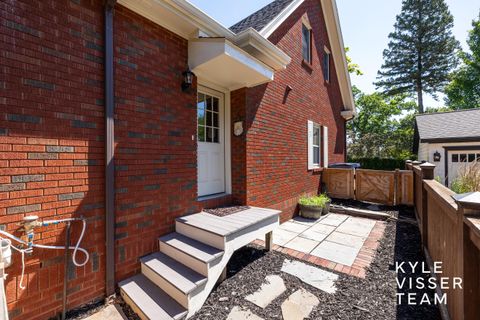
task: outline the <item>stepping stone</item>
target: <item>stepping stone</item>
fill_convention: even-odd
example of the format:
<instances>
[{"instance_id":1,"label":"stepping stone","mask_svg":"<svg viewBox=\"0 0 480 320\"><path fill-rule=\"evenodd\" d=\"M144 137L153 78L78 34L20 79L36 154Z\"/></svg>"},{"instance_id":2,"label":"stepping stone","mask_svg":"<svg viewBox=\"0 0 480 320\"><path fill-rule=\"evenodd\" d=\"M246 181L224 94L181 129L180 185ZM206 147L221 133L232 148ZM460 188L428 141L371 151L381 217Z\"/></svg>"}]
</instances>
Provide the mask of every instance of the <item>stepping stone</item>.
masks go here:
<instances>
[{"instance_id":1,"label":"stepping stone","mask_svg":"<svg viewBox=\"0 0 480 320\"><path fill-rule=\"evenodd\" d=\"M233 307L226 320L263 320L263 318L261 318L252 313L249 309L245 309L245 310L237 306L236 306L234 307Z\"/></svg>"},{"instance_id":2,"label":"stepping stone","mask_svg":"<svg viewBox=\"0 0 480 320\"><path fill-rule=\"evenodd\" d=\"M283 263L281 271L289 274L294 276L298 278L302 281L316 288L329 293L336 293L336 288L335 283L338 278L338 275L304 263L299 261L294 260L294 261L286 259Z\"/></svg>"},{"instance_id":3,"label":"stepping stone","mask_svg":"<svg viewBox=\"0 0 480 320\"><path fill-rule=\"evenodd\" d=\"M288 320L303 320L304 318L308 318L311 312L319 303L319 299L311 293L306 290L302 288L293 293L287 300L282 303L281 307L282 311L283 319Z\"/></svg>"},{"instance_id":4,"label":"stepping stone","mask_svg":"<svg viewBox=\"0 0 480 320\"><path fill-rule=\"evenodd\" d=\"M319 241L311 240L312 239L303 238L301 234L300 236L293 239L289 242L284 245L284 247L292 249L298 251L302 252L307 253L311 252L319 243Z\"/></svg>"},{"instance_id":5,"label":"stepping stone","mask_svg":"<svg viewBox=\"0 0 480 320\"><path fill-rule=\"evenodd\" d=\"M269 275L265 278L266 282L262 284L259 290L252 294L245 297L245 299L262 308L264 308L269 305L272 301L282 294L286 289L286 287L283 280L280 276L276 275Z\"/></svg>"}]
</instances>

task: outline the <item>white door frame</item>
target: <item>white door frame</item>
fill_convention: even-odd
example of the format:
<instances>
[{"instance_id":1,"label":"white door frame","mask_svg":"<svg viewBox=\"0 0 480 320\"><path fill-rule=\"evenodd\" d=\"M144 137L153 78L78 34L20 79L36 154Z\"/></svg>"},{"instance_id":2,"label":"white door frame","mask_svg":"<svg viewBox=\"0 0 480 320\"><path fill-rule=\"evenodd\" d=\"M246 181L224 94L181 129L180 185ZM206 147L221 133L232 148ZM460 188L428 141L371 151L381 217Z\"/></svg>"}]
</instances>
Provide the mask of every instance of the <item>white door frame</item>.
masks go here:
<instances>
[{"instance_id":1,"label":"white door frame","mask_svg":"<svg viewBox=\"0 0 480 320\"><path fill-rule=\"evenodd\" d=\"M225 178L225 194L232 194L231 161L231 109L230 90L214 84L202 78L198 77L198 91L205 90L207 94L209 90L210 91L215 91L215 92L223 95L224 99L224 127L225 125L224 134L224 139L225 143L224 146ZM198 149L198 139L197 141L197 151ZM197 197L198 195L198 188L197 190ZM209 197L208 196L201 196L203 197ZM197 122L195 125L197 126Z\"/></svg>"}]
</instances>

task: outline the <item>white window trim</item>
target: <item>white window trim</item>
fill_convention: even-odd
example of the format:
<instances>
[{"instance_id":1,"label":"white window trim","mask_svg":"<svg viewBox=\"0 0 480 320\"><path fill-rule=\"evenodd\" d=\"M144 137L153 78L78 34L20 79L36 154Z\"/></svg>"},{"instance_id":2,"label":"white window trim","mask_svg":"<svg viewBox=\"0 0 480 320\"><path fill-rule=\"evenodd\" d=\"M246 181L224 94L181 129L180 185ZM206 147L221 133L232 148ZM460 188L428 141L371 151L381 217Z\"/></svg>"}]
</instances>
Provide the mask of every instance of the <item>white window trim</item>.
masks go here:
<instances>
[{"instance_id":1,"label":"white window trim","mask_svg":"<svg viewBox=\"0 0 480 320\"><path fill-rule=\"evenodd\" d=\"M307 148L308 148L307 152L308 170L311 170L321 168L321 164L322 158L321 159L322 151L322 127L318 124L312 121L308 120L307 123ZM319 163L313 163L314 155L313 151L314 147L317 147L317 145L314 145L314 132L315 128L318 128L320 137L319 136L320 139L318 147L318 155Z\"/></svg>"},{"instance_id":2,"label":"white window trim","mask_svg":"<svg viewBox=\"0 0 480 320\"><path fill-rule=\"evenodd\" d=\"M312 43L313 37L312 33L312 29L309 23L306 23L306 21L302 21L302 57L304 61L310 64L312 63L312 54L313 56ZM303 35L303 30L304 26L308 30L309 34L308 43L308 59L304 59L306 58L303 56L303 39L304 33Z\"/></svg>"}]
</instances>

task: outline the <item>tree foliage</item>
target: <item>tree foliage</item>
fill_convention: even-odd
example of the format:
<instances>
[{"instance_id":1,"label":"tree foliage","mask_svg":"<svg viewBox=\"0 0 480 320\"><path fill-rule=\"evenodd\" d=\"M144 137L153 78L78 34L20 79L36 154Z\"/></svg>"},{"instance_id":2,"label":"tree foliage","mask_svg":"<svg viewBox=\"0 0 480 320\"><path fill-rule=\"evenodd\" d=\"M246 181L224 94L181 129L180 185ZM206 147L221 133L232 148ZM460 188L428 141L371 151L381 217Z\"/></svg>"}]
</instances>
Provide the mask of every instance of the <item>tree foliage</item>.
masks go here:
<instances>
[{"instance_id":1,"label":"tree foliage","mask_svg":"<svg viewBox=\"0 0 480 320\"><path fill-rule=\"evenodd\" d=\"M358 64L354 63L353 63L352 59L348 56L348 51L349 53L350 49L349 47L345 47L346 59L347 63L348 71L350 74L354 74L358 76L363 75L363 73L360 68Z\"/></svg>"},{"instance_id":2,"label":"tree foliage","mask_svg":"<svg viewBox=\"0 0 480 320\"><path fill-rule=\"evenodd\" d=\"M406 95L401 95L389 96L377 92L370 94L363 93L358 89L354 87L354 96L356 101L357 115L353 120L349 122L347 131L349 144L347 154L352 158L373 158L371 157L406 159L412 156L414 129L414 111L416 108L416 103L408 99Z\"/></svg>"},{"instance_id":3,"label":"tree foliage","mask_svg":"<svg viewBox=\"0 0 480 320\"><path fill-rule=\"evenodd\" d=\"M442 91L449 80L449 73L456 65L458 60L456 53L459 46L452 34L453 18L444 0L403 0L401 13L396 17L395 30L389 34L389 40L388 49L384 50L383 55L385 60L377 77L378 81L375 83L378 88L382 88L384 93L388 95L407 94L412 97L416 92L419 112L423 114L423 93L428 93L435 96L436 92Z\"/></svg>"},{"instance_id":4,"label":"tree foliage","mask_svg":"<svg viewBox=\"0 0 480 320\"><path fill-rule=\"evenodd\" d=\"M452 80L446 88L445 92L447 97L445 102L451 109L461 109L480 108L480 13L478 20L473 20L472 25L473 29L469 31L467 42L471 53L461 51L459 54L462 64L460 68L452 74Z\"/></svg>"}]
</instances>

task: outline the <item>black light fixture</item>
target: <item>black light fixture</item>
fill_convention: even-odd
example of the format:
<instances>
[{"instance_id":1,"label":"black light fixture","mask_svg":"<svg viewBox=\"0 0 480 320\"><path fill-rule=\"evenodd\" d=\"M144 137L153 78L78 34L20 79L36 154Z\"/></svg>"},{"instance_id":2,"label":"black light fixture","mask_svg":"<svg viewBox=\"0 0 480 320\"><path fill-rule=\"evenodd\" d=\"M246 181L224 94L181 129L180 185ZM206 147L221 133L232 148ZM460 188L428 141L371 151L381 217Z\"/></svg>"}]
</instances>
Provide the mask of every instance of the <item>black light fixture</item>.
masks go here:
<instances>
[{"instance_id":1,"label":"black light fixture","mask_svg":"<svg viewBox=\"0 0 480 320\"><path fill-rule=\"evenodd\" d=\"M436 151L433 156L434 163L435 162L440 162L441 158L441 154L437 151Z\"/></svg>"},{"instance_id":2,"label":"black light fixture","mask_svg":"<svg viewBox=\"0 0 480 320\"><path fill-rule=\"evenodd\" d=\"M193 82L194 74L190 69L186 69L188 70L184 71L182 75L183 75L182 90L185 91L190 88Z\"/></svg>"}]
</instances>

